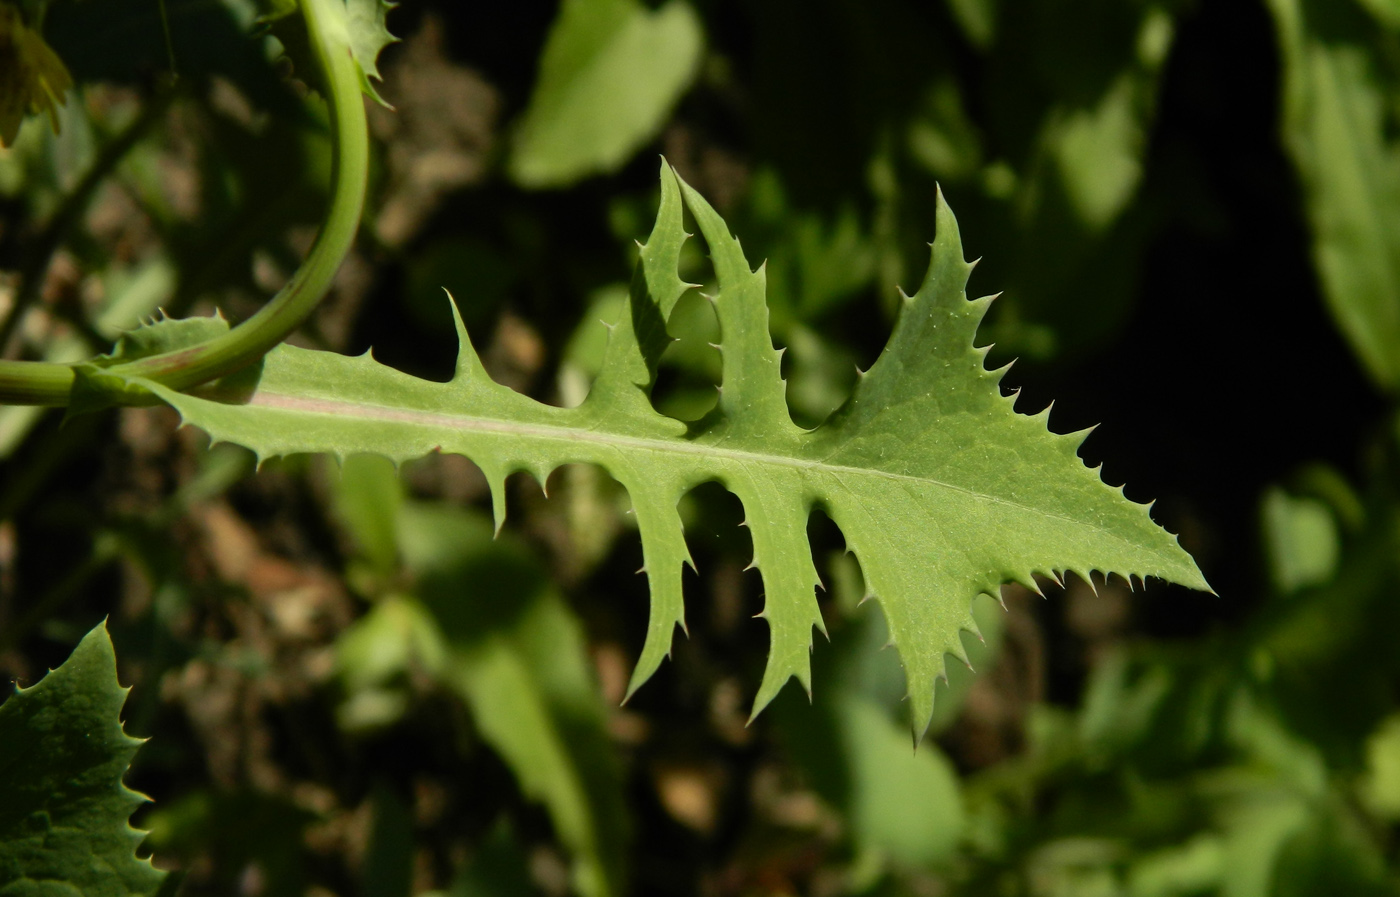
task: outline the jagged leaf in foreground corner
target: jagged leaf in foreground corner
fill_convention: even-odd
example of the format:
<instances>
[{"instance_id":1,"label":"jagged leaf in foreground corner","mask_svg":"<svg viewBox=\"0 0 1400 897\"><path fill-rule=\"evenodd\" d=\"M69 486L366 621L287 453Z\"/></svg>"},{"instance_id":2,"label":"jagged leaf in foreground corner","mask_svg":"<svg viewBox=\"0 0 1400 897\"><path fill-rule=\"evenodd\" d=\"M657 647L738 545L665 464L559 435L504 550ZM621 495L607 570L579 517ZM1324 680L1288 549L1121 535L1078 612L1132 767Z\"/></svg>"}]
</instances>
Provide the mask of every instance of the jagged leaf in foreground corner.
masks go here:
<instances>
[{"instance_id":1,"label":"jagged leaf in foreground corner","mask_svg":"<svg viewBox=\"0 0 1400 897\"><path fill-rule=\"evenodd\" d=\"M704 42L699 18L685 0L672 0L654 11L638 0L564 0L542 54L538 79L518 130L508 166L513 180L530 188L559 187L588 176L616 170L659 131L668 113L695 76Z\"/></svg>"},{"instance_id":2,"label":"jagged leaf in foreground corner","mask_svg":"<svg viewBox=\"0 0 1400 897\"><path fill-rule=\"evenodd\" d=\"M507 474L527 470L542 481L562 463L581 462L601 465L630 492L653 596L651 623L631 688L647 680L668 653L675 627L683 624L681 573L688 556L676 501L698 484L717 479L743 502L766 595L763 615L770 628L771 652L754 710L762 709L792 676L810 690L811 629L824 627L813 589L818 580L807 538L808 513L819 503L840 528L884 614L906 673L915 731L926 728L946 653L966 658L959 631L974 628L972 599L1013 580L1034 588L1034 573L1103 571L1209 588L1193 561L1147 512L1082 464L1075 452L1083 436L1050 434L1047 412L1017 415L973 339L990 299L967 301L963 291L972 267L964 260L956 220L940 196L932 260L922 288L906 302L887 347L842 408L815 431L800 430L789 418L778 354L769 337L763 270L753 271L721 219L702 198L662 166L662 200L655 229L644 247L627 308L611 331L604 364L586 400L576 408L547 407L489 379L457 318L461 346L455 378L447 384L418 380L372 361L282 346L268 355L260 385L246 405L222 404L146 385L217 441L239 442L265 457L297 452L378 453L400 461L440 449L472 458L490 482L499 525ZM708 417L690 426L657 413L647 398L667 339L664 322L686 286L675 273L682 242L682 194L709 245L720 287L715 306L722 334L723 377L720 403Z\"/></svg>"},{"instance_id":3,"label":"jagged leaf in foreground corner","mask_svg":"<svg viewBox=\"0 0 1400 897\"><path fill-rule=\"evenodd\" d=\"M86 634L67 661L30 688L17 690L0 708L0 893L7 895L84 895L88 897L133 897L156 894L166 876L134 853L144 834L128 825L130 816L146 799L123 785L122 778L141 742L124 734L119 715L128 691L117 682L114 651L103 624Z\"/></svg>"}]
</instances>

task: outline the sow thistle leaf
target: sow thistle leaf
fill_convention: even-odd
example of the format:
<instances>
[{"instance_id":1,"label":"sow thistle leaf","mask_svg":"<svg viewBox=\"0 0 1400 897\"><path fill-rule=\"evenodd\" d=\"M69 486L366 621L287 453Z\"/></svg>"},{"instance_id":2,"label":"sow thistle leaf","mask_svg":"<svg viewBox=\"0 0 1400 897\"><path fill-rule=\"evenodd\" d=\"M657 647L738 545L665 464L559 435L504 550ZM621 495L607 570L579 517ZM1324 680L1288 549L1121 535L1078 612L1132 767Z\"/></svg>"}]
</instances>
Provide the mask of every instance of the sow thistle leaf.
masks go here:
<instances>
[{"instance_id":1,"label":"sow thistle leaf","mask_svg":"<svg viewBox=\"0 0 1400 897\"><path fill-rule=\"evenodd\" d=\"M384 48L398 39L389 32L386 25L387 13L398 4L386 0L347 0L347 25L350 47L360 72L361 89L368 96L385 107L390 106L378 93L370 79L383 81L377 66L378 55Z\"/></svg>"},{"instance_id":2,"label":"sow thistle leaf","mask_svg":"<svg viewBox=\"0 0 1400 897\"><path fill-rule=\"evenodd\" d=\"M167 876L134 854L144 835L129 825L129 817L146 799L123 785L122 778L141 742L123 733L119 714L128 691L117 682L114 652L103 624L86 634L67 661L32 687L18 690L0 708L0 893L8 895L43 895L81 894L96 897L132 897L155 894Z\"/></svg>"},{"instance_id":3,"label":"sow thistle leaf","mask_svg":"<svg viewBox=\"0 0 1400 897\"><path fill-rule=\"evenodd\" d=\"M115 365L196 346L220 336L230 330L227 321L217 312L214 316L188 319L170 319L161 314L147 323L120 336L112 352L75 366L73 387L66 415L70 417L125 403L138 402L149 393L141 383L107 371ZM198 388L198 394L233 401L245 399L257 385L262 363L259 361Z\"/></svg>"},{"instance_id":4,"label":"sow thistle leaf","mask_svg":"<svg viewBox=\"0 0 1400 897\"><path fill-rule=\"evenodd\" d=\"M332 38L350 54L356 62L362 93L386 107L392 108L378 93L371 80L383 80L377 68L378 55L388 45L399 40L388 31L386 24L387 13L398 5L390 0L326 0L324 11L332 17L328 24ZM283 51L299 76L315 89L324 93L318 67L312 62L305 23L300 13L297 0L257 0L262 12L258 22L282 44Z\"/></svg>"},{"instance_id":5,"label":"sow thistle leaf","mask_svg":"<svg viewBox=\"0 0 1400 897\"><path fill-rule=\"evenodd\" d=\"M931 717L935 679L944 673L945 653L967 661L958 632L977 629L970 608L975 597L1011 580L1035 589L1033 574L1109 572L1209 588L1190 556L1137 505L1106 484L1075 455L1083 434L1061 436L1046 430L1048 412L1020 416L997 387L1002 372L986 370L973 338L990 298L968 302L963 291L972 267L964 260L956 220L940 196L931 265L917 295L908 298L887 347L844 406L817 430L802 430L789 419L778 353L769 339L764 270L751 270L737 241L707 202L663 166L661 203L655 228L644 246L625 313L611 329L603 366L586 401L571 410L543 405L489 379L457 316L460 350L455 377L447 384L419 380L372 361L282 346L268 355L258 388L245 404L225 404L144 384L214 439L246 445L262 458L299 452L376 453L401 462L437 450L465 454L481 468L491 485L498 528L504 515L506 476L526 470L542 482L559 465L579 461L602 466L629 491L639 526L652 595L651 625L630 688L634 690L659 667L684 616L680 574L689 557L676 504L685 492L706 481L719 481L742 500L766 594L762 616L770 626L771 654L754 706L757 714L792 676L810 691L811 629L825 629L814 593L818 580L806 534L809 514L818 505L839 525L885 615L905 670L915 732L922 733ZM723 373L720 402L710 416L689 426L655 411L648 396L666 342L665 321L687 286L677 276L683 205L691 210L710 248L719 284L714 303L722 333Z\"/></svg>"}]
</instances>

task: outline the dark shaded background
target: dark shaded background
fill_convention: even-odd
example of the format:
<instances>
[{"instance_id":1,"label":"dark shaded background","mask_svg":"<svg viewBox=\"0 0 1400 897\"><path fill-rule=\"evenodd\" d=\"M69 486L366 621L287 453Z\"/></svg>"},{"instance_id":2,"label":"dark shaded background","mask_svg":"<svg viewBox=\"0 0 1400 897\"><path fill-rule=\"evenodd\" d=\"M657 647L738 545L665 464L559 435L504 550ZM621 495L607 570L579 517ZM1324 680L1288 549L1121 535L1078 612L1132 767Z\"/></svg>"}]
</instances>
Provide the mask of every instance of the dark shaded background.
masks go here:
<instances>
[{"instance_id":1,"label":"dark shaded background","mask_svg":"<svg viewBox=\"0 0 1400 897\"><path fill-rule=\"evenodd\" d=\"M911 290L921 276L938 182L958 214L978 293L1005 291L983 331L1026 413L1055 402L1050 426L1061 433L1099 425L1080 453L1182 539L1218 595L1152 581L1144 591L1046 583L1048 602L1008 588L1005 632L934 743L956 768L971 822L943 860L923 866L861 841L855 786L804 753L827 689L838 692L869 622L846 609L838 587L822 598L837 646L818 641L815 710L792 695L744 729L767 646L738 502L715 486L693 495L688 534L701 574L686 576L692 628L664 669L621 710L616 703L646 630L638 537L611 517L599 552L581 550L563 499L544 501L536 484L512 481L510 533L582 621L631 835L623 876L634 894L1391 894L1395 815L1372 791L1379 748L1367 748L1396 706L1389 637L1394 463L1388 405L1336 329L1322 301L1300 180L1281 140L1281 57L1270 9L1261 2L1003 2L990 44L970 36L951 3L696 0L708 43L697 79L653 137L619 170L555 190L525 191L504 174L514 127L528 105L555 5L413 1L391 13L384 94L400 111L374 110L373 198L356 254L301 341L446 380L456 346L438 287L450 287L496 378L553 402L597 291L624 281L653 209L658 152L718 205L753 258L789 271L774 340L815 333L823 360L788 374L828 396L876 357L892 325L892 277ZM80 634L110 614L134 734L150 735L129 780L158 801L146 818L158 862L187 869L186 894L567 892L567 860L547 812L517 789L511 765L483 740L461 695L413 670L397 686L408 706L384 725L346 732L333 656L342 633L400 579L373 580L325 466L305 457L271 463L254 476L240 455L212 468L200 438L157 409L127 409L68 422L46 413L0 468L0 667L23 683L62 661ZM64 327L80 332L113 268L160 256L172 268L171 311L247 314L293 269L322 208L324 135L315 113L219 6L170 0L170 25L181 86L166 95L167 53L158 20L143 3L54 4L46 34L81 84L88 126L47 141L1 204L0 268L20 268L65 179L63 140L108 141L137 108L170 103L47 269L40 327L19 350L38 355ZM1140 183L1102 227L1078 221L1044 160L1045 122L1094 106L1132 61L1140 23L1158 13L1174 24L1166 59L1144 88ZM1352 528L1334 507L1341 557L1329 579L1283 595L1261 532L1261 497L1275 485L1308 498L1318 463L1350 486L1369 516ZM1258 892L1228 882L1238 824L1219 803L1297 790L1252 738L1277 727L1292 752L1323 770L1303 823L1257 861L1274 870ZM848 214L876 262L820 308L803 308L803 290L822 286L792 251L798 220L831 226ZM978 145L972 167L923 162L904 140L940 83L957 95ZM485 508L484 484L469 464L437 457L405 473L414 499ZM664 369L660 401L695 402L717 371L691 352ZM1141 863L1207 841L1223 852L1205 872L1151 883ZM1095 712L1087 694L1113 678L1142 699ZM810 530L824 576L841 535L820 516ZM987 187L995 163L1015 173L1011 194ZM1224 788L1244 768L1264 784ZM1242 701L1268 723L1239 723ZM1378 57L1395 43L1376 23Z\"/></svg>"}]
</instances>

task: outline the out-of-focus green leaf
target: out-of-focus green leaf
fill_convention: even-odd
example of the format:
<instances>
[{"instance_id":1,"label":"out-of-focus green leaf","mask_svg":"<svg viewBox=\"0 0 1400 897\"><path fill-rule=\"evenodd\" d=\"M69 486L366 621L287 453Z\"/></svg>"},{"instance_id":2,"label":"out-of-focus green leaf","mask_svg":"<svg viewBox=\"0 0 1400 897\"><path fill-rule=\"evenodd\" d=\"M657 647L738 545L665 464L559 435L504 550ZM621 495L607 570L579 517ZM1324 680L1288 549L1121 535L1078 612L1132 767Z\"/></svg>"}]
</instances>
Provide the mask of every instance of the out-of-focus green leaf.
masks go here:
<instances>
[{"instance_id":1,"label":"out-of-focus green leaf","mask_svg":"<svg viewBox=\"0 0 1400 897\"><path fill-rule=\"evenodd\" d=\"M1361 798L1366 807L1382 818L1391 821L1400 820L1400 715L1393 715L1386 719L1366 742L1366 768L1360 787Z\"/></svg>"},{"instance_id":2,"label":"out-of-focus green leaf","mask_svg":"<svg viewBox=\"0 0 1400 897\"><path fill-rule=\"evenodd\" d=\"M656 133L695 74L704 42L700 21L686 0L672 0L654 12L636 0L565 0L547 41L533 94L521 121L509 162L510 176L523 187L542 188L563 186L585 177L615 170Z\"/></svg>"},{"instance_id":3,"label":"out-of-focus green leaf","mask_svg":"<svg viewBox=\"0 0 1400 897\"><path fill-rule=\"evenodd\" d=\"M1091 231L1100 231L1116 218L1131 198L1142 176L1142 156L1146 138L1143 119L1139 112L1138 79L1131 74L1126 74L1117 80L1096 104L1089 108L1066 110L1049 124L1045 137L1049 154L1054 161L1067 198L1080 221Z\"/></svg>"},{"instance_id":4,"label":"out-of-focus green leaf","mask_svg":"<svg viewBox=\"0 0 1400 897\"><path fill-rule=\"evenodd\" d=\"M1329 581L1335 572L1340 550L1340 545L1336 522L1328 506L1320 500L1309 498L1296 498L1275 486L1265 493L1261 509L1263 532L1271 575L1276 587L1285 594Z\"/></svg>"},{"instance_id":5,"label":"out-of-focus green leaf","mask_svg":"<svg viewBox=\"0 0 1400 897\"><path fill-rule=\"evenodd\" d=\"M783 338L786 343L785 359L790 359L787 380L787 398L795 420L801 426L817 426L835 412L846 398L857 375L857 368L854 357L840 345L822 338L817 332L794 322L786 331Z\"/></svg>"},{"instance_id":6,"label":"out-of-focus green leaf","mask_svg":"<svg viewBox=\"0 0 1400 897\"><path fill-rule=\"evenodd\" d=\"M1220 883L1224 858L1220 837L1213 835L1202 835L1183 844L1150 853L1135 860L1129 869L1127 890L1130 897L1175 897L1210 892Z\"/></svg>"},{"instance_id":7,"label":"out-of-focus green leaf","mask_svg":"<svg viewBox=\"0 0 1400 897\"><path fill-rule=\"evenodd\" d=\"M934 712L929 729L936 734L952 726L962 711L970 691L978 675L990 668L997 658L1005 633L1005 610L997 600L988 595L982 595L973 601L972 615L977 623L977 635L967 632L961 636L966 653L966 662L947 665L945 672L946 682L937 695Z\"/></svg>"},{"instance_id":8,"label":"out-of-focus green leaf","mask_svg":"<svg viewBox=\"0 0 1400 897\"><path fill-rule=\"evenodd\" d=\"M1119 893L1117 869L1123 862L1127 853L1126 845L1113 837L1070 836L1052 840L1042 845L1031 854L1027 862L1027 875L1033 883L1033 893L1071 897L1110 897Z\"/></svg>"},{"instance_id":9,"label":"out-of-focus green leaf","mask_svg":"<svg viewBox=\"0 0 1400 897\"><path fill-rule=\"evenodd\" d=\"M151 831L146 843L159 855L191 862L198 858L212 859L212 868L206 874L217 893L236 894L244 883L250 865L256 866L261 894L265 897L300 897L306 893L308 872L303 854L303 832L317 817L284 798L248 790L200 791L185 796L171 804L157 807L146 819Z\"/></svg>"},{"instance_id":10,"label":"out-of-focus green leaf","mask_svg":"<svg viewBox=\"0 0 1400 897\"><path fill-rule=\"evenodd\" d=\"M948 862L963 833L965 818L957 775L937 744L926 741L913 750L907 729L896 722L902 703L901 674L895 656L877 649L889 639L884 618L867 607L833 635L831 650L818 655L815 677L832 685L830 691L818 691L812 700L791 693L775 703L779 735L811 786L846 819L853 848L869 862L890 862L922 869ZM951 664L948 677L953 680L957 670L966 675L940 689L930 730L936 733L954 719L974 675L964 664ZM859 574L849 555L832 557L834 591L843 607L853 603L852 588L859 588ZM975 604L977 621L995 644L1001 634L1000 607L990 598ZM968 633L969 653L978 663L990 659L991 651Z\"/></svg>"},{"instance_id":11,"label":"out-of-focus green leaf","mask_svg":"<svg viewBox=\"0 0 1400 897\"><path fill-rule=\"evenodd\" d=\"M353 730L378 728L397 720L407 708L408 698L402 688L402 680L414 666L429 674L439 674L445 666L445 648L431 616L416 599L391 594L378 600L368 613L343 632L336 642L336 668L347 696L336 712L342 727Z\"/></svg>"},{"instance_id":12,"label":"out-of-focus green leaf","mask_svg":"<svg viewBox=\"0 0 1400 897\"><path fill-rule=\"evenodd\" d=\"M1374 45L1374 27L1353 4L1307 0L1270 0L1283 60L1283 124L1285 143L1302 183L1307 214L1313 234L1313 257L1329 310L1373 381L1386 390L1400 387L1400 212L1400 145L1393 136L1385 108L1397 85L1380 48Z\"/></svg>"},{"instance_id":13,"label":"out-of-focus green leaf","mask_svg":"<svg viewBox=\"0 0 1400 897\"><path fill-rule=\"evenodd\" d=\"M402 502L402 489L393 463L381 456L357 455L346 459L341 468L339 486L336 492L336 511L351 533L375 573L383 577L391 576L398 566L398 547L396 531L397 514Z\"/></svg>"},{"instance_id":14,"label":"out-of-focus green leaf","mask_svg":"<svg viewBox=\"0 0 1400 897\"><path fill-rule=\"evenodd\" d=\"M1083 705L1079 718L1079 735L1097 754L1112 753L1138 741L1147 733L1173 685L1180 682L1164 665L1153 665L1142 671L1135 670L1124 652L1112 652L1100 660L1093 671L1085 690Z\"/></svg>"},{"instance_id":15,"label":"out-of-focus green leaf","mask_svg":"<svg viewBox=\"0 0 1400 897\"><path fill-rule=\"evenodd\" d=\"M25 202L31 216L38 219L51 213L59 201L62 191L72 186L95 153L92 123L86 109L80 104L72 104L60 108L63 135L55 135L51 129L39 127L22 128L13 144L0 154L0 196ZM75 149L82 158L71 159Z\"/></svg>"},{"instance_id":16,"label":"out-of-focus green leaf","mask_svg":"<svg viewBox=\"0 0 1400 897\"><path fill-rule=\"evenodd\" d=\"M102 336L115 340L122 332L137 327L142 320L154 314L170 297L175 289L176 273L169 260L161 254L130 268L114 265L103 278L104 304L93 326Z\"/></svg>"},{"instance_id":17,"label":"out-of-focus green leaf","mask_svg":"<svg viewBox=\"0 0 1400 897\"><path fill-rule=\"evenodd\" d=\"M473 856L461 867L445 897L530 897L540 892L530 881L527 855L507 825L500 822L477 848Z\"/></svg>"},{"instance_id":18,"label":"out-of-focus green leaf","mask_svg":"<svg viewBox=\"0 0 1400 897\"><path fill-rule=\"evenodd\" d=\"M1292 494L1322 500L1332 513L1341 530L1350 533L1359 533L1366 527L1368 514L1358 491L1338 470L1324 463L1310 463L1302 467L1290 478L1289 487Z\"/></svg>"},{"instance_id":19,"label":"out-of-focus green leaf","mask_svg":"<svg viewBox=\"0 0 1400 897\"><path fill-rule=\"evenodd\" d=\"M585 378L577 395L565 396L565 405L571 407L581 404L587 393L587 386L602 368L606 355L608 336L607 322L616 321L627 305L628 290L626 284L616 283L598 290L591 298L588 306L563 353L563 364L576 369Z\"/></svg>"},{"instance_id":20,"label":"out-of-focus green leaf","mask_svg":"<svg viewBox=\"0 0 1400 897\"><path fill-rule=\"evenodd\" d=\"M227 76L257 104L287 112L294 107L294 99L277 76L259 42L248 38L251 16L240 15L235 2L209 2L205 0L167 0L162 4L152 4L139 0L106 0L100 3L52 3L45 18L45 32L53 47L65 59L78 82L103 80L140 84L154 72L170 72L170 50L175 54L176 75L183 81L206 85L213 75Z\"/></svg>"},{"instance_id":21,"label":"out-of-focus green leaf","mask_svg":"<svg viewBox=\"0 0 1400 897\"><path fill-rule=\"evenodd\" d=\"M925 743L915 751L906 728L898 724L889 712L870 699L843 687L823 694L810 706L790 695L779 704L779 722L786 746L817 792L841 812L849 825L852 842L858 851L874 851L898 863L924 868L949 861L962 833L964 818L958 781L951 764L935 744Z\"/></svg>"},{"instance_id":22,"label":"out-of-focus green leaf","mask_svg":"<svg viewBox=\"0 0 1400 897\"><path fill-rule=\"evenodd\" d=\"M1265 771L1278 779L1281 785L1306 798L1318 800L1328 792L1328 771L1323 754L1316 745L1290 731L1266 703L1242 689L1237 693L1230 709L1227 726L1234 748L1247 758L1254 771Z\"/></svg>"},{"instance_id":23,"label":"out-of-focus green leaf","mask_svg":"<svg viewBox=\"0 0 1400 897\"><path fill-rule=\"evenodd\" d=\"M1306 806L1294 795L1268 788L1268 782L1248 782L1222 816L1226 859L1220 892L1225 897L1270 897L1274 880L1274 869L1281 851L1289 838L1305 826L1307 821Z\"/></svg>"},{"instance_id":24,"label":"out-of-focus green leaf","mask_svg":"<svg viewBox=\"0 0 1400 897\"><path fill-rule=\"evenodd\" d=\"M1400 3L1395 0L1359 0L1357 1L1385 26L1394 29L1400 29Z\"/></svg>"},{"instance_id":25,"label":"out-of-focus green leaf","mask_svg":"<svg viewBox=\"0 0 1400 897\"><path fill-rule=\"evenodd\" d=\"M1292 835L1279 851L1271 897L1309 897L1320 894L1336 894L1351 897L1390 897L1396 890L1386 871L1384 859L1375 838L1352 812L1338 802L1314 810L1306 825Z\"/></svg>"},{"instance_id":26,"label":"out-of-focus green leaf","mask_svg":"<svg viewBox=\"0 0 1400 897\"><path fill-rule=\"evenodd\" d=\"M412 891L414 836L412 816L402 800L388 787L382 784L374 789L372 797L373 821L363 867L363 893L375 897L409 897Z\"/></svg>"},{"instance_id":27,"label":"out-of-focus green leaf","mask_svg":"<svg viewBox=\"0 0 1400 897\"><path fill-rule=\"evenodd\" d=\"M1335 575L1320 586L1298 593L1289 600L1270 604L1257 635L1256 649L1267 659L1268 676L1281 713L1292 729L1313 741L1335 765L1354 768L1363 762L1362 744L1393 706L1393 681L1400 667L1400 658L1391 649L1392 635L1400 625L1400 607L1395 601L1397 519L1392 512L1374 504L1368 510L1364 529L1349 536L1337 561Z\"/></svg>"},{"instance_id":28,"label":"out-of-focus green leaf","mask_svg":"<svg viewBox=\"0 0 1400 897\"><path fill-rule=\"evenodd\" d=\"M966 111L962 94L951 78L940 78L926 90L918 112L910 124L907 140L912 157L942 180L960 180L976 174L982 162L981 138Z\"/></svg>"},{"instance_id":29,"label":"out-of-focus green leaf","mask_svg":"<svg viewBox=\"0 0 1400 897\"><path fill-rule=\"evenodd\" d=\"M136 859L135 851L145 835L130 826L129 817L147 799L127 788L121 781L141 741L124 734L119 716L128 691L117 681L115 655L104 623L85 635L67 661L31 687L18 689L0 708L0 892L9 895L84 895L88 897L135 897L155 894L166 876L144 859Z\"/></svg>"},{"instance_id":30,"label":"out-of-focus green leaf","mask_svg":"<svg viewBox=\"0 0 1400 897\"><path fill-rule=\"evenodd\" d=\"M386 579L400 560L414 581L414 596L382 594L368 613L342 634L336 645L337 669L348 696L339 709L340 722L349 729L378 728L399 718L409 703L402 679L415 666L444 683L466 702L483 737L515 773L523 792L546 805L561 843L573 853L574 885L586 897L620 894L628 835L619 774L604 727L604 714L576 619L546 581L530 552L507 536L497 540L488 520L463 509L405 501L397 473L386 459L355 455L344 463L339 496L340 511L365 551L376 550Z\"/></svg>"},{"instance_id":31,"label":"out-of-focus green leaf","mask_svg":"<svg viewBox=\"0 0 1400 897\"><path fill-rule=\"evenodd\" d=\"M65 103L67 91L73 86L72 78L62 60L49 46L39 32L28 27L18 7L7 3L0 5L0 44L5 50L0 56L0 130L0 148L13 146L24 118L46 114L54 131L58 131L61 122L56 109Z\"/></svg>"},{"instance_id":32,"label":"out-of-focus green leaf","mask_svg":"<svg viewBox=\"0 0 1400 897\"><path fill-rule=\"evenodd\" d=\"M879 256L858 212L846 205L832 213L799 208L792 203L776 171L764 167L754 174L744 206L739 212L748 243L763 255L771 327L775 340L784 345L788 400L799 426L819 425L849 394L855 380L856 360L846 348L820 334L813 324L873 289ZM667 359L683 364L690 362L697 376L706 377L717 358L697 332L688 351L678 345ZM685 324L673 314L671 332L679 337Z\"/></svg>"},{"instance_id":33,"label":"out-of-focus green leaf","mask_svg":"<svg viewBox=\"0 0 1400 897\"><path fill-rule=\"evenodd\" d=\"M814 218L800 218L794 232L796 261L802 278L799 308L806 320L815 319L871 283L875 270L875 250L864 237L854 216L848 209L834 220L829 228Z\"/></svg>"},{"instance_id":34,"label":"out-of-focus green leaf","mask_svg":"<svg viewBox=\"0 0 1400 897\"><path fill-rule=\"evenodd\" d=\"M601 897L622 892L628 834L620 776L604 724L604 710L586 656L583 638L575 618L544 578L534 557L507 537L493 542L493 528L486 518L452 507L409 504L400 513L401 552L409 569L418 577L418 590L436 618L450 649L442 679L464 698L483 737L513 770L524 793L546 805L560 841L573 855L573 886L586 897Z\"/></svg>"},{"instance_id":35,"label":"out-of-focus green leaf","mask_svg":"<svg viewBox=\"0 0 1400 897\"><path fill-rule=\"evenodd\" d=\"M952 190L980 193L982 205L970 204L970 227L997 234L1009 245L1004 253L988 260L988 272L1007 293L993 320L999 360L1079 353L1104 342L1127 323L1138 284L1137 272L1151 226L1150 207L1134 202L1143 179L1148 139L1155 119L1162 73L1177 30L1170 4L1084 0L1071 16L1054 0L1037 0L1016 6L1017 14L1002 16L996 43L989 51L987 97L975 119L987 157L943 155L959 162ZM918 122L937 123L945 147L958 146L952 136L972 131L956 127L955 103L946 99L920 113L910 134L914 159L927 166L936 156L917 152ZM950 172L929 168L936 177L952 179Z\"/></svg>"},{"instance_id":36,"label":"out-of-focus green leaf","mask_svg":"<svg viewBox=\"0 0 1400 897\"><path fill-rule=\"evenodd\" d=\"M984 48L991 44L995 37L998 8L997 0L948 0L948 6L968 39L976 46Z\"/></svg>"},{"instance_id":37,"label":"out-of-focus green leaf","mask_svg":"<svg viewBox=\"0 0 1400 897\"><path fill-rule=\"evenodd\" d=\"M894 860L917 866L928 866L948 860L958 842L964 822L957 777L948 759L931 744L914 751L907 731L880 708L867 701L855 698L839 700L835 712L836 733L847 761L850 783L845 808L858 844L885 849Z\"/></svg>"}]
</instances>

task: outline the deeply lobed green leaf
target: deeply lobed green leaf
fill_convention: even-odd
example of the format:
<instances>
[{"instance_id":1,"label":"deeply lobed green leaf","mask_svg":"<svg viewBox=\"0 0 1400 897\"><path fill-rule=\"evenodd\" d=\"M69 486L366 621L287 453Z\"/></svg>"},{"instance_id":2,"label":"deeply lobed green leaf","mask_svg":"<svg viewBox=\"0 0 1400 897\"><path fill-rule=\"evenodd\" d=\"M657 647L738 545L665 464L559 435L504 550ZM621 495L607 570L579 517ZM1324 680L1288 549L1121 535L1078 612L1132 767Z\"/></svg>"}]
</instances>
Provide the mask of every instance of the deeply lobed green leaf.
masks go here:
<instances>
[{"instance_id":1,"label":"deeply lobed green leaf","mask_svg":"<svg viewBox=\"0 0 1400 897\"><path fill-rule=\"evenodd\" d=\"M926 279L905 305L885 351L839 411L814 431L802 430L788 416L779 358L768 334L763 268L753 271L724 223L705 201L663 165L661 203L655 228L642 251L626 311L611 329L604 365L586 400L577 408L548 407L490 380L457 318L461 348L454 380L437 383L416 379L361 357L351 358L281 346L267 357L260 384L246 404L225 404L145 384L216 440L245 444L262 458L298 452L377 453L401 461L439 450L464 454L479 465L491 485L498 527L504 515L504 482L513 471L528 471L542 482L559 465L578 461L602 466L629 491L640 530L653 603L648 635L630 687L644 683L668 653L676 626L685 626L680 574L689 557L676 504L686 491L714 479L738 496L744 506L766 595L762 616L770 626L771 652L755 703L755 714L794 676L810 691L811 630L825 628L814 592L818 579L806 534L809 514L820 505L840 528L882 610L904 667L916 733L926 728L947 653L966 661L959 631L977 628L970 611L973 598L1014 580L1035 589L1034 574L1109 572L1209 588L1192 560L1140 505L1129 501L1076 457L1082 435L1057 436L1046 429L1048 413L1017 415L973 339L991 298L967 301L964 289L973 266L964 260L955 217L939 197L937 234ZM691 210L710 248L720 288L715 298L724 364L720 403L708 417L690 426L655 412L649 397L670 311L687 287L677 276L683 205Z\"/></svg>"}]
</instances>

